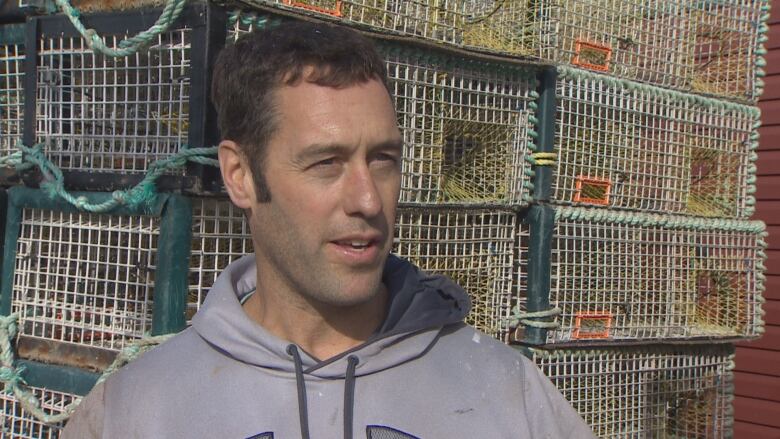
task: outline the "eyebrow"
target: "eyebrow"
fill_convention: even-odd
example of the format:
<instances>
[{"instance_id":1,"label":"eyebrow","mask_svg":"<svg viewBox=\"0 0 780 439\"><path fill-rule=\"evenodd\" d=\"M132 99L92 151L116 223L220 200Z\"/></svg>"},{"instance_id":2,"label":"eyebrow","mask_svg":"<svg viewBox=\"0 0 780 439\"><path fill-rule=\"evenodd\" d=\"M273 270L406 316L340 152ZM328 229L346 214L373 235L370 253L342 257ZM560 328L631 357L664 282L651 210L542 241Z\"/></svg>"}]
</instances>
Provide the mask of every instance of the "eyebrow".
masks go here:
<instances>
[{"instance_id":1,"label":"eyebrow","mask_svg":"<svg viewBox=\"0 0 780 439\"><path fill-rule=\"evenodd\" d=\"M293 160L297 163L302 163L312 157L327 155L347 155L352 148L342 144L334 143L315 143L309 145L295 155ZM403 139L399 138L376 144L369 147L369 151L384 150L394 150L400 153L403 149Z\"/></svg>"}]
</instances>

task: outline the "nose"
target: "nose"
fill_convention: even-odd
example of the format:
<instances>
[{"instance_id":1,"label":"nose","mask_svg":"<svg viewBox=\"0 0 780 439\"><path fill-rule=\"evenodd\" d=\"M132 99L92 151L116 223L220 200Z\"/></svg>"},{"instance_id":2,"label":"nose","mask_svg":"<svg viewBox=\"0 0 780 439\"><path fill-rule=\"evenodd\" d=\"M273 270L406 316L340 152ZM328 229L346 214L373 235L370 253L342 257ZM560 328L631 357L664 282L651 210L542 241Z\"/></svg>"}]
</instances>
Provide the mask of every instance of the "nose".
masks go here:
<instances>
[{"instance_id":1,"label":"nose","mask_svg":"<svg viewBox=\"0 0 780 439\"><path fill-rule=\"evenodd\" d=\"M345 212L349 215L358 215L368 218L378 216L382 209L381 197L375 180L367 165L363 164L356 166L350 170L348 177L345 182L344 195L344 200L343 200Z\"/></svg>"}]
</instances>

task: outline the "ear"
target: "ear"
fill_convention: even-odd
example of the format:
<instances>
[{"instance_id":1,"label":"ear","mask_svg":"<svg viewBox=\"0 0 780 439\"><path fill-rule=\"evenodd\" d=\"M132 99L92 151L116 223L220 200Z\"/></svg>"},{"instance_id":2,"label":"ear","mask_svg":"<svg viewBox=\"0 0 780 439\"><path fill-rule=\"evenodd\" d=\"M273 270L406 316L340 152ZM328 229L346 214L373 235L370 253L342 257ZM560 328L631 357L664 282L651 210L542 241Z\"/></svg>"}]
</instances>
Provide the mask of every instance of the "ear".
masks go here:
<instances>
[{"instance_id":1,"label":"ear","mask_svg":"<svg viewBox=\"0 0 780 439\"><path fill-rule=\"evenodd\" d=\"M230 140L224 140L219 144L218 153L218 157L222 176L225 187L230 198L235 205L242 209L250 209L256 199L254 183L251 171L238 144Z\"/></svg>"}]
</instances>

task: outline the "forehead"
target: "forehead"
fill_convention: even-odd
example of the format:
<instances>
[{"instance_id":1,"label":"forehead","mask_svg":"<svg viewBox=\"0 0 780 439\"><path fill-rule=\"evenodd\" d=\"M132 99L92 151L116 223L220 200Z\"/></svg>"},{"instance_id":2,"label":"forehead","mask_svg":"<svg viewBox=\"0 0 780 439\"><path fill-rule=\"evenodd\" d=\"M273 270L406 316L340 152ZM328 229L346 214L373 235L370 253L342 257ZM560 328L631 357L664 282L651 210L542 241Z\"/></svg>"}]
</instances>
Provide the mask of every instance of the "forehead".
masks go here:
<instances>
[{"instance_id":1,"label":"forehead","mask_svg":"<svg viewBox=\"0 0 780 439\"><path fill-rule=\"evenodd\" d=\"M272 140L283 140L287 147L317 143L369 144L386 142L400 136L397 126L397 120L390 96L382 83L377 80L371 80L339 88L320 86L306 81L292 86L281 86L275 93L275 99L277 118L277 134Z\"/></svg>"}]
</instances>

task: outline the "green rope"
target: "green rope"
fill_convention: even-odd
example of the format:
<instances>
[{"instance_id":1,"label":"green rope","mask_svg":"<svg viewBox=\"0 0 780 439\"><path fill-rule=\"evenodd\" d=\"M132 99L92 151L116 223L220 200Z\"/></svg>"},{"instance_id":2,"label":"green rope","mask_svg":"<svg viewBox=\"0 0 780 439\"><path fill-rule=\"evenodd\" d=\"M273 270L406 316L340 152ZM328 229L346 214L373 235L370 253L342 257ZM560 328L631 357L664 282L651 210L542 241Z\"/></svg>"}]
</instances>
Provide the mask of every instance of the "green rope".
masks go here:
<instances>
[{"instance_id":1,"label":"green rope","mask_svg":"<svg viewBox=\"0 0 780 439\"><path fill-rule=\"evenodd\" d=\"M727 111L732 111L744 114L758 121L760 118L760 110L756 107L729 101L721 100L678 91L610 76L565 66L557 66L560 79L588 79L601 82L611 88L628 90L628 91L645 93L650 96L667 98L685 102L710 108L715 108Z\"/></svg>"},{"instance_id":2,"label":"green rope","mask_svg":"<svg viewBox=\"0 0 780 439\"><path fill-rule=\"evenodd\" d=\"M141 49L150 45L160 34L164 32L177 20L186 4L186 0L168 0L159 18L152 27L132 37L122 40L118 45L118 49L108 47L102 37L100 37L94 29L87 29L80 20L80 12L71 5L68 0L54 0L85 40L88 47L96 53L112 57L126 57L134 54Z\"/></svg>"},{"instance_id":3,"label":"green rope","mask_svg":"<svg viewBox=\"0 0 780 439\"><path fill-rule=\"evenodd\" d=\"M561 308L555 307L545 310L534 312L521 312L518 304L512 310L512 316L506 320L508 328L514 328L522 324L525 326L530 327L544 329L555 329L560 327L560 323L556 322L538 321L541 319L558 317L562 312Z\"/></svg>"},{"instance_id":4,"label":"green rope","mask_svg":"<svg viewBox=\"0 0 780 439\"><path fill-rule=\"evenodd\" d=\"M219 166L218 161L212 157L217 153L217 147L195 148L189 148L184 144L178 153L151 163L144 179L131 189L113 192L110 199L102 203L90 203L84 196L76 197L70 194L64 187L64 176L61 170L46 157L41 143L30 148L18 142L19 151L0 159L0 164L14 167L18 171L23 171L33 167L40 168L45 181L39 186L53 199L59 198L64 200L80 210L95 213L103 213L125 205L134 208L151 205L155 202L157 195L155 183L158 178L167 172L184 166L189 161L210 166Z\"/></svg>"},{"instance_id":5,"label":"green rope","mask_svg":"<svg viewBox=\"0 0 780 439\"><path fill-rule=\"evenodd\" d=\"M673 229L702 230L718 230L756 234L763 237L766 227L762 221L733 220L729 219L689 217L663 214L652 214L623 211L615 211L603 209L574 207L556 207L556 221L564 220L598 222L596 223L615 223L627 225L646 226L656 226Z\"/></svg>"},{"instance_id":6,"label":"green rope","mask_svg":"<svg viewBox=\"0 0 780 439\"><path fill-rule=\"evenodd\" d=\"M42 409L41 403L31 390L23 377L24 367L16 367L12 342L18 331L18 313L14 313L8 316L0 316L0 380L5 386L3 392L12 393L22 408L28 413L45 424L58 424L68 419L79 405L81 400L76 401L64 407L61 413L49 414ZM113 373L126 364L136 359L142 354L172 337L172 334L160 336L143 338L129 343L117 356L110 366L106 369L97 381L96 385L103 382Z\"/></svg>"}]
</instances>

